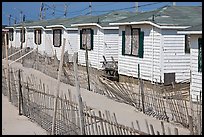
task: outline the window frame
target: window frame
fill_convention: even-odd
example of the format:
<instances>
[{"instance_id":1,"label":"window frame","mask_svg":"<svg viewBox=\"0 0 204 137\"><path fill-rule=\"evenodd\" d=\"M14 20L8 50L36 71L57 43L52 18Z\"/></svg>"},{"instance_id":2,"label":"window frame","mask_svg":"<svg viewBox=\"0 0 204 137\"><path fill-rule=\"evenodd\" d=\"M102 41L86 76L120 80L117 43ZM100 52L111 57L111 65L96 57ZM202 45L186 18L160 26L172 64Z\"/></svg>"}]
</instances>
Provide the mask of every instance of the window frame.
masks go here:
<instances>
[{"instance_id":1,"label":"window frame","mask_svg":"<svg viewBox=\"0 0 204 137\"><path fill-rule=\"evenodd\" d=\"M80 49L82 50L86 50L85 46L84 48L83 45L83 35L84 29L85 31L90 30L90 48L87 47L88 52L89 51L93 50L93 41L94 31L93 33L94 30L90 28L84 28L80 30L80 40L81 38L80 45Z\"/></svg>"},{"instance_id":2,"label":"window frame","mask_svg":"<svg viewBox=\"0 0 204 137\"><path fill-rule=\"evenodd\" d=\"M56 47L61 47L62 43L62 29L53 29L53 46ZM59 40L60 38L59 45L55 45L55 31L60 31L60 37Z\"/></svg>"},{"instance_id":3,"label":"window frame","mask_svg":"<svg viewBox=\"0 0 204 137\"><path fill-rule=\"evenodd\" d=\"M140 42L140 38L141 28L136 28L130 27L131 31L131 53L129 54L128 55L125 51L126 47L126 37L125 38L125 44L124 55L131 56L139 57L139 53ZM132 42L133 38L132 40L133 34L133 30L138 30L138 47L137 51L138 49L138 54L136 55L135 56L132 52L133 52L133 40ZM125 35L126 36L126 33Z\"/></svg>"},{"instance_id":4,"label":"window frame","mask_svg":"<svg viewBox=\"0 0 204 137\"><path fill-rule=\"evenodd\" d=\"M40 29L35 29L34 32L34 43L37 45L41 45L42 41L42 30ZM37 35L36 37L37 34L37 30L38 32L38 36L39 34L38 39L39 37L38 41L40 42L38 44L37 41ZM39 38L41 40L39 41ZM39 32L40 30L40 34Z\"/></svg>"}]
</instances>

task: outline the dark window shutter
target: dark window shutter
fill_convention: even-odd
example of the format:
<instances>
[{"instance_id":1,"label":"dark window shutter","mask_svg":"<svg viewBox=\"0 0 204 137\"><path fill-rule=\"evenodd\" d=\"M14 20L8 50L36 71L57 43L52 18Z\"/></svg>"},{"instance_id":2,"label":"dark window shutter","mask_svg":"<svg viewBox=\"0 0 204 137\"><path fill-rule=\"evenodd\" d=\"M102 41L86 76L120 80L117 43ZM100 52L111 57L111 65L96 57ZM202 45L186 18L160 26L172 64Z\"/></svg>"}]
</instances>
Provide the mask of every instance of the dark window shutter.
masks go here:
<instances>
[{"instance_id":1,"label":"dark window shutter","mask_svg":"<svg viewBox=\"0 0 204 137\"><path fill-rule=\"evenodd\" d=\"M199 38L198 41L198 72L202 72L202 38Z\"/></svg>"},{"instance_id":2,"label":"dark window shutter","mask_svg":"<svg viewBox=\"0 0 204 137\"><path fill-rule=\"evenodd\" d=\"M21 29L20 33L21 33L20 37L21 36L20 38L22 43L26 42L25 41L25 29Z\"/></svg>"},{"instance_id":3,"label":"dark window shutter","mask_svg":"<svg viewBox=\"0 0 204 137\"><path fill-rule=\"evenodd\" d=\"M12 41L13 41L13 37L14 33L13 35L14 31L13 29L9 29L9 40Z\"/></svg>"},{"instance_id":4,"label":"dark window shutter","mask_svg":"<svg viewBox=\"0 0 204 137\"><path fill-rule=\"evenodd\" d=\"M93 50L93 44L94 36L94 32L92 28L91 31L91 50Z\"/></svg>"},{"instance_id":5,"label":"dark window shutter","mask_svg":"<svg viewBox=\"0 0 204 137\"><path fill-rule=\"evenodd\" d=\"M187 35L185 35L185 53L190 53L190 49L189 40L189 36Z\"/></svg>"},{"instance_id":6,"label":"dark window shutter","mask_svg":"<svg viewBox=\"0 0 204 137\"><path fill-rule=\"evenodd\" d=\"M36 33L37 35L36 31L38 30L35 30L34 33L34 43L37 44L36 37L37 39Z\"/></svg>"},{"instance_id":7,"label":"dark window shutter","mask_svg":"<svg viewBox=\"0 0 204 137\"><path fill-rule=\"evenodd\" d=\"M80 49L84 49L82 47L82 30L80 30Z\"/></svg>"},{"instance_id":8,"label":"dark window shutter","mask_svg":"<svg viewBox=\"0 0 204 137\"><path fill-rule=\"evenodd\" d=\"M125 31L122 31L122 55L126 54L125 53Z\"/></svg>"},{"instance_id":9,"label":"dark window shutter","mask_svg":"<svg viewBox=\"0 0 204 137\"><path fill-rule=\"evenodd\" d=\"M139 40L139 58L143 58L143 57L144 49L143 51L144 47L144 32L142 31L140 31Z\"/></svg>"},{"instance_id":10,"label":"dark window shutter","mask_svg":"<svg viewBox=\"0 0 204 137\"><path fill-rule=\"evenodd\" d=\"M40 46L42 39L41 41L41 37L42 33L40 29L39 32L39 37L40 35L39 40L39 44Z\"/></svg>"},{"instance_id":11,"label":"dark window shutter","mask_svg":"<svg viewBox=\"0 0 204 137\"><path fill-rule=\"evenodd\" d=\"M25 42L25 29L23 29L23 42Z\"/></svg>"}]
</instances>

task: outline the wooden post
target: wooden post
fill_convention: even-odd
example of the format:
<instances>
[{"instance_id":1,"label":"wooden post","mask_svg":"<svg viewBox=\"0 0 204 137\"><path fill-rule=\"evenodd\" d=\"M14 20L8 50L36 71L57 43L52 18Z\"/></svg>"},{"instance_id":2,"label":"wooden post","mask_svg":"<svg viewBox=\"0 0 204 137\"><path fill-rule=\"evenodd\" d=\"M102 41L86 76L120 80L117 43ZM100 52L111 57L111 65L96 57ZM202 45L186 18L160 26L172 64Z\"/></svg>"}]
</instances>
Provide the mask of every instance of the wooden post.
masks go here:
<instances>
[{"instance_id":1,"label":"wooden post","mask_svg":"<svg viewBox=\"0 0 204 137\"><path fill-rule=\"evenodd\" d=\"M163 121L161 121L162 133L164 136L165 134L165 130Z\"/></svg>"},{"instance_id":2,"label":"wooden post","mask_svg":"<svg viewBox=\"0 0 204 137\"><path fill-rule=\"evenodd\" d=\"M75 84L77 92L78 99L79 111L80 123L80 127L81 135L85 135L84 119L83 108L82 98L81 96L79 84L78 75L78 70L76 61L77 57L77 53L74 53L74 68L75 80Z\"/></svg>"},{"instance_id":3,"label":"wooden post","mask_svg":"<svg viewBox=\"0 0 204 137\"><path fill-rule=\"evenodd\" d=\"M152 124L150 124L150 129L152 133L152 135L155 135L154 129Z\"/></svg>"},{"instance_id":4,"label":"wooden post","mask_svg":"<svg viewBox=\"0 0 204 137\"><path fill-rule=\"evenodd\" d=\"M140 83L141 87L140 85L141 91L141 96L142 106L142 110L144 114L145 112L145 108L144 104L145 100L144 95L144 85L142 80L140 78Z\"/></svg>"},{"instance_id":5,"label":"wooden post","mask_svg":"<svg viewBox=\"0 0 204 137\"><path fill-rule=\"evenodd\" d=\"M37 49L36 47L37 51L36 49L37 53L36 51L37 57L36 68L38 71L39 67L39 62L38 49L38 43L39 45L38 40L38 29L36 32L36 39Z\"/></svg>"},{"instance_id":6,"label":"wooden post","mask_svg":"<svg viewBox=\"0 0 204 137\"><path fill-rule=\"evenodd\" d=\"M168 135L171 135L171 130L168 126Z\"/></svg>"},{"instance_id":7,"label":"wooden post","mask_svg":"<svg viewBox=\"0 0 204 137\"><path fill-rule=\"evenodd\" d=\"M136 123L139 131L141 131L140 128L139 121L137 120L136 119Z\"/></svg>"},{"instance_id":8,"label":"wooden post","mask_svg":"<svg viewBox=\"0 0 204 137\"><path fill-rule=\"evenodd\" d=\"M8 49L7 36L7 31L5 34L5 45L6 59L6 70L7 74L6 72L7 82L7 88L9 100L10 103L11 101L11 97L10 84L10 76L9 72L10 74L9 69L8 56Z\"/></svg>"},{"instance_id":9,"label":"wooden post","mask_svg":"<svg viewBox=\"0 0 204 137\"><path fill-rule=\"evenodd\" d=\"M22 107L23 103L22 90L21 77L20 70L20 68L18 72L19 86L19 102L18 100L19 106L18 104L19 111L19 115L22 115Z\"/></svg>"},{"instance_id":10,"label":"wooden post","mask_svg":"<svg viewBox=\"0 0 204 137\"><path fill-rule=\"evenodd\" d=\"M189 98L190 100L190 106L191 116L188 117L189 121L189 126L190 134L193 135L194 135L193 126L193 124L194 113L193 106L192 97L191 94Z\"/></svg>"},{"instance_id":11,"label":"wooden post","mask_svg":"<svg viewBox=\"0 0 204 137\"><path fill-rule=\"evenodd\" d=\"M178 135L178 128L174 128L175 135Z\"/></svg>"},{"instance_id":12,"label":"wooden post","mask_svg":"<svg viewBox=\"0 0 204 137\"><path fill-rule=\"evenodd\" d=\"M103 123L101 119L100 121L101 127L102 135L106 135L105 134ZM102 116L101 111L97 111L99 112L99 117L102 118Z\"/></svg>"},{"instance_id":13,"label":"wooden post","mask_svg":"<svg viewBox=\"0 0 204 137\"><path fill-rule=\"evenodd\" d=\"M193 128L193 120L192 116L188 115L190 116L188 116L189 124L190 135L194 135Z\"/></svg>"},{"instance_id":14,"label":"wooden post","mask_svg":"<svg viewBox=\"0 0 204 137\"><path fill-rule=\"evenodd\" d=\"M21 40L23 39L25 42L24 36L25 38L24 27L24 22L22 28ZM21 45L21 49L23 49L23 41L21 41ZM21 61L21 65L23 62L23 58ZM20 52L20 57L22 53L23 52Z\"/></svg>"},{"instance_id":15,"label":"wooden post","mask_svg":"<svg viewBox=\"0 0 204 137\"><path fill-rule=\"evenodd\" d=\"M62 68L63 62L64 52L66 39L64 37L63 42L64 42L62 47L61 58L59 66L58 76L57 87L55 95L54 105L54 109L52 123L52 135L55 135L55 127L56 121L57 107L57 103L59 95L60 85L60 81Z\"/></svg>"},{"instance_id":16,"label":"wooden post","mask_svg":"<svg viewBox=\"0 0 204 137\"><path fill-rule=\"evenodd\" d=\"M86 42L85 46L86 50L85 48L86 52L85 53L86 67L87 75L88 87L89 92L90 90L90 85L89 72L89 68L88 59L88 55L87 42L87 34L86 37Z\"/></svg>"},{"instance_id":17,"label":"wooden post","mask_svg":"<svg viewBox=\"0 0 204 137\"><path fill-rule=\"evenodd\" d=\"M147 120L145 118L146 129L147 127L147 133L150 134L150 132Z\"/></svg>"},{"instance_id":18,"label":"wooden post","mask_svg":"<svg viewBox=\"0 0 204 137\"><path fill-rule=\"evenodd\" d=\"M199 103L199 115L198 119L199 123L199 127L200 131L199 130L199 135L202 135L202 107L201 109L202 105L202 100L201 95L202 97L202 93L200 90Z\"/></svg>"}]
</instances>

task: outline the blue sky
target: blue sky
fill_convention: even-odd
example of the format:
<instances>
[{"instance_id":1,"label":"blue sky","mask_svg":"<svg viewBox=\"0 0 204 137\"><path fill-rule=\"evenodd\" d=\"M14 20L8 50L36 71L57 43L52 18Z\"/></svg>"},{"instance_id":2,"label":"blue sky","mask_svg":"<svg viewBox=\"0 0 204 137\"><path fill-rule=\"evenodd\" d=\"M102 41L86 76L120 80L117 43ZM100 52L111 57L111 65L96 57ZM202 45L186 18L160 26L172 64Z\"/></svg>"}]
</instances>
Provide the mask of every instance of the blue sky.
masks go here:
<instances>
[{"instance_id":1,"label":"blue sky","mask_svg":"<svg viewBox=\"0 0 204 137\"><path fill-rule=\"evenodd\" d=\"M26 20L37 20L39 19L40 7L41 3L39 2L2 2L2 24L4 25L8 25L8 16L11 15L11 24L15 23L14 22L14 18L16 18L18 23L20 20L20 11L22 11L25 16ZM60 18L64 18L65 3L68 7L67 10L67 15L66 17L68 18L80 15L87 15L90 13L89 2L42 2L44 3L45 15L45 19ZM93 2L91 3L92 7L92 15L96 15L106 13L111 11L112 10L118 10L135 11L135 2ZM139 11L146 11L153 10L166 5L172 5L172 2L139 2ZM176 2L177 7L178 6L202 6L202 2ZM53 16L53 14L53 6L55 6L55 11Z\"/></svg>"}]
</instances>

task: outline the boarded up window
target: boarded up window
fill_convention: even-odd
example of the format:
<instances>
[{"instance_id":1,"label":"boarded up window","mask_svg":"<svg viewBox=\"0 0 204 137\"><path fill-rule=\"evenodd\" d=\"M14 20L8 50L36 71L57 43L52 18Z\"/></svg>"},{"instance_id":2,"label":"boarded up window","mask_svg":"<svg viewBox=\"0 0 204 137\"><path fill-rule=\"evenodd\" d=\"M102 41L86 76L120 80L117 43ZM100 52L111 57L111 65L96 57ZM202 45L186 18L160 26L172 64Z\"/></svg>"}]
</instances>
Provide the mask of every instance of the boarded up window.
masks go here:
<instances>
[{"instance_id":1,"label":"boarded up window","mask_svg":"<svg viewBox=\"0 0 204 137\"><path fill-rule=\"evenodd\" d=\"M127 55L131 55L131 27L130 26L126 26L125 29L125 35L126 33L125 38L125 54Z\"/></svg>"},{"instance_id":2,"label":"boarded up window","mask_svg":"<svg viewBox=\"0 0 204 137\"><path fill-rule=\"evenodd\" d=\"M81 49L86 49L86 45L88 50L94 49L93 48L93 30L91 29L81 29L83 30L79 33L81 33L80 37L82 37L81 43L82 45L81 44Z\"/></svg>"},{"instance_id":3,"label":"boarded up window","mask_svg":"<svg viewBox=\"0 0 204 137\"><path fill-rule=\"evenodd\" d=\"M139 44L139 29L132 29L132 55L138 56Z\"/></svg>"},{"instance_id":4,"label":"boarded up window","mask_svg":"<svg viewBox=\"0 0 204 137\"><path fill-rule=\"evenodd\" d=\"M13 41L14 30L13 29L9 29L9 40L12 41Z\"/></svg>"},{"instance_id":5,"label":"boarded up window","mask_svg":"<svg viewBox=\"0 0 204 137\"><path fill-rule=\"evenodd\" d=\"M40 45L41 43L41 30L35 30L34 32L35 38L34 42L36 43L34 44Z\"/></svg>"},{"instance_id":6,"label":"boarded up window","mask_svg":"<svg viewBox=\"0 0 204 137\"><path fill-rule=\"evenodd\" d=\"M25 41L25 29L21 29L20 32L20 40L23 44Z\"/></svg>"},{"instance_id":7,"label":"boarded up window","mask_svg":"<svg viewBox=\"0 0 204 137\"><path fill-rule=\"evenodd\" d=\"M56 29L54 30L53 31L53 45L56 47L60 47L61 45L61 29Z\"/></svg>"},{"instance_id":8,"label":"boarded up window","mask_svg":"<svg viewBox=\"0 0 204 137\"><path fill-rule=\"evenodd\" d=\"M189 35L185 35L185 53L190 53L190 36Z\"/></svg>"},{"instance_id":9,"label":"boarded up window","mask_svg":"<svg viewBox=\"0 0 204 137\"><path fill-rule=\"evenodd\" d=\"M202 72L202 38L199 38L198 41L198 72Z\"/></svg>"}]
</instances>

